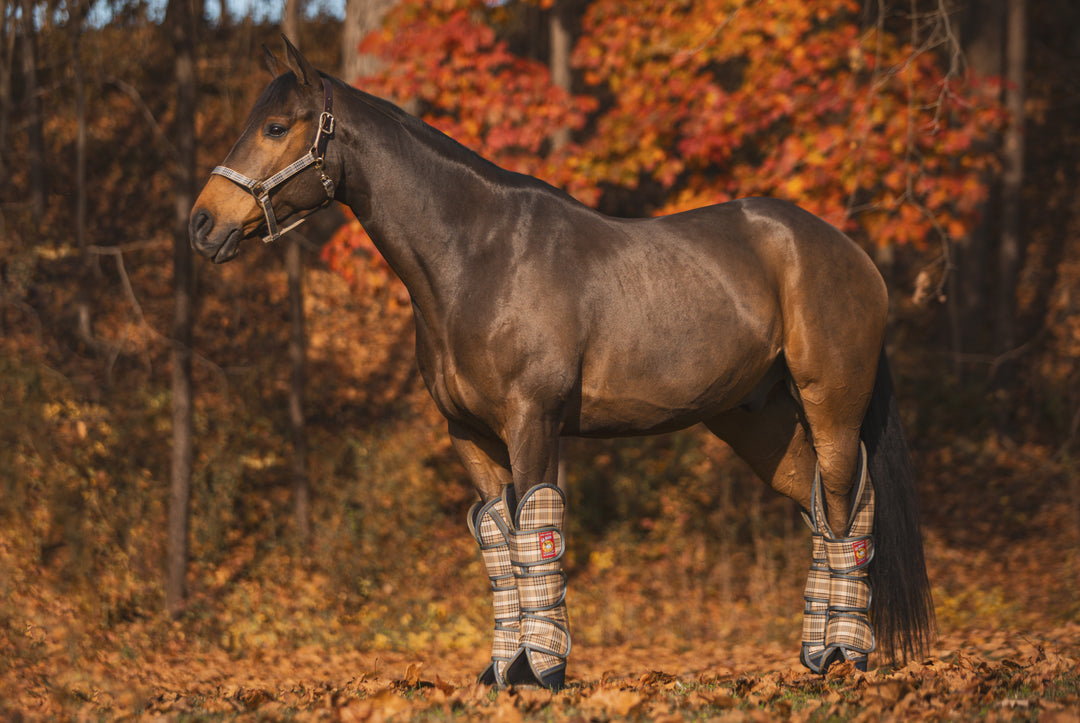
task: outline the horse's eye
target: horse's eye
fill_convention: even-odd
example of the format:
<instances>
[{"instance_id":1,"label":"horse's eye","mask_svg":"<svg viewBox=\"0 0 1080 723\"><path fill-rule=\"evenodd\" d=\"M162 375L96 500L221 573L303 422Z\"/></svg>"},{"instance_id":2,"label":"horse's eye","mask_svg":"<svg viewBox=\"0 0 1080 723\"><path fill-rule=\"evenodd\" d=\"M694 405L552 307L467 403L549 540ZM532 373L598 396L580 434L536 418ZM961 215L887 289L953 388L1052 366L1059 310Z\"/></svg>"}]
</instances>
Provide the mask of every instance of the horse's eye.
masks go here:
<instances>
[{"instance_id":1,"label":"horse's eye","mask_svg":"<svg viewBox=\"0 0 1080 723\"><path fill-rule=\"evenodd\" d=\"M287 127L279 123L271 123L266 127L265 132L268 137L279 138L285 135L288 131Z\"/></svg>"}]
</instances>

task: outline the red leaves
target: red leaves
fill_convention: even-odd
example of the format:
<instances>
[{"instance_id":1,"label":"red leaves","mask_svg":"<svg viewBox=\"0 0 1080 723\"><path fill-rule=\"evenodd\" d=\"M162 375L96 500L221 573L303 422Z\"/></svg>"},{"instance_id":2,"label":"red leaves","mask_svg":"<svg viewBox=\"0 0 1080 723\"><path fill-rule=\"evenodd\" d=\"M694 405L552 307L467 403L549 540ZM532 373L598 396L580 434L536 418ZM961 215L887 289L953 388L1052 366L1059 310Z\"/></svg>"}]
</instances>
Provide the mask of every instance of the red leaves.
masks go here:
<instances>
[{"instance_id":1,"label":"red leaves","mask_svg":"<svg viewBox=\"0 0 1080 723\"><path fill-rule=\"evenodd\" d=\"M321 258L333 269L342 275L350 285L369 294L386 292L392 300L403 305L408 303L409 299L407 291L390 268L358 221L352 219L339 229L321 251Z\"/></svg>"},{"instance_id":2,"label":"red leaves","mask_svg":"<svg viewBox=\"0 0 1080 723\"><path fill-rule=\"evenodd\" d=\"M546 65L511 54L506 41L497 39L493 24L493 10L478 0L451 0L439 3L405 2L392 13L385 30L366 39L363 50L383 56L389 63L384 74L363 80L364 88L378 94L421 102L425 120L504 167L538 174L543 172L538 159L544 146L559 129L579 129L596 103L588 97L572 97L552 84Z\"/></svg>"},{"instance_id":3,"label":"red leaves","mask_svg":"<svg viewBox=\"0 0 1080 723\"><path fill-rule=\"evenodd\" d=\"M391 14L386 29L366 39L364 49L387 58L387 69L363 87L379 94L419 101L426 120L502 166L545 178L593 204L606 186L634 189L647 177L667 198L654 212L661 213L744 195L784 196L872 243L924 245L930 239L965 235L986 193L982 172L995 167L989 137L1004 123L995 83L947 75L934 55L904 38L860 28L855 0L777 0L765 4L736 0L596 0L587 5L572 60L588 85L589 95L571 95L553 86L544 64L515 55L498 31L513 15L514 4L491 4L477 0L441 0L435 3L406 0ZM329 256L336 263L346 258L349 245L365 246L346 234ZM578 132L578 143L565 146L551 142L563 128Z\"/></svg>"}]
</instances>

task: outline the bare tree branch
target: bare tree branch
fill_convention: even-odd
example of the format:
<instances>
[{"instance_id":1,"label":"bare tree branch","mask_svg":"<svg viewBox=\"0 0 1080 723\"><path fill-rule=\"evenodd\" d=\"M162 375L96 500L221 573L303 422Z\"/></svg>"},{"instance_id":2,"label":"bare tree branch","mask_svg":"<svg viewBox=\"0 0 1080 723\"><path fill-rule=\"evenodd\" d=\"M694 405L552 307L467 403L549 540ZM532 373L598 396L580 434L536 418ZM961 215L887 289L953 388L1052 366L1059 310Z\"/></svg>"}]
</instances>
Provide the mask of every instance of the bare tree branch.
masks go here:
<instances>
[{"instance_id":1,"label":"bare tree branch","mask_svg":"<svg viewBox=\"0 0 1080 723\"><path fill-rule=\"evenodd\" d=\"M121 79L114 76L109 76L103 79L103 84L110 85L122 92L133 101L152 131L156 140L164 150L175 167L180 166L180 156L177 148L163 130L160 124L138 90L132 85Z\"/></svg>"}]
</instances>

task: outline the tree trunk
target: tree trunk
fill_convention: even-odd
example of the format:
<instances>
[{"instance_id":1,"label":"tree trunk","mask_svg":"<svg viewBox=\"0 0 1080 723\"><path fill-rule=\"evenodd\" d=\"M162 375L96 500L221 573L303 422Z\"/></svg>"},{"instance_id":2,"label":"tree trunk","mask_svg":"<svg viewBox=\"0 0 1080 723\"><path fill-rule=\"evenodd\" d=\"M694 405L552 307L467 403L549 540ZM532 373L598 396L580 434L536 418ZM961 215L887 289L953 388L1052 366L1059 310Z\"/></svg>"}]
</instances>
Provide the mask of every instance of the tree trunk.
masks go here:
<instances>
[{"instance_id":1,"label":"tree trunk","mask_svg":"<svg viewBox=\"0 0 1080 723\"><path fill-rule=\"evenodd\" d=\"M381 26L387 12L395 5L398 0L346 0L345 17L342 29L342 50L341 75L346 82L355 83L358 78L373 75L381 68L382 61L376 56L361 53L359 47L364 37Z\"/></svg>"},{"instance_id":2,"label":"tree trunk","mask_svg":"<svg viewBox=\"0 0 1080 723\"><path fill-rule=\"evenodd\" d=\"M76 100L77 129L76 136L76 207L75 220L77 247L85 254L86 245L87 195L86 179L87 169L87 140L86 97L83 68L81 60L81 42L82 30L80 26L74 32L73 44L74 60L73 64Z\"/></svg>"},{"instance_id":3,"label":"tree trunk","mask_svg":"<svg viewBox=\"0 0 1080 723\"><path fill-rule=\"evenodd\" d=\"M13 95L12 82L16 33L14 14L10 9L13 5L11 0L0 0L0 176L7 178L9 174L7 162L8 150L8 143Z\"/></svg>"},{"instance_id":4,"label":"tree trunk","mask_svg":"<svg viewBox=\"0 0 1080 723\"><path fill-rule=\"evenodd\" d=\"M77 115L75 184L76 188L75 230L77 246L82 257L81 269L76 296L77 334L86 346L95 347L90 299L88 291L97 280L94 275L99 276L98 256L87 251L87 236L86 229L88 209L87 170L87 118L85 76L81 56L81 43L85 18L82 14L71 18L72 30L73 64Z\"/></svg>"},{"instance_id":5,"label":"tree trunk","mask_svg":"<svg viewBox=\"0 0 1080 723\"><path fill-rule=\"evenodd\" d=\"M301 5L301 0L286 0L284 10L282 22L282 31L285 36L289 38L293 45L299 49L301 48L300 29Z\"/></svg>"},{"instance_id":6,"label":"tree trunk","mask_svg":"<svg viewBox=\"0 0 1080 723\"><path fill-rule=\"evenodd\" d=\"M286 270L290 308L290 332L289 353L291 372L289 402L288 406L293 448L293 461L292 465L296 529L301 543L306 543L310 534L310 485L307 464L307 447L304 396L306 376L306 337L303 301L303 271L300 241L295 231L286 237Z\"/></svg>"},{"instance_id":7,"label":"tree trunk","mask_svg":"<svg viewBox=\"0 0 1080 723\"><path fill-rule=\"evenodd\" d=\"M24 79L24 84L26 121L28 130L27 165L29 173L29 199L32 212L38 215L44 212L46 199L45 148L44 143L42 102L37 73L37 35L34 23L35 9L33 0L22 0L22 14L23 36L21 61Z\"/></svg>"},{"instance_id":8,"label":"tree trunk","mask_svg":"<svg viewBox=\"0 0 1080 723\"><path fill-rule=\"evenodd\" d=\"M972 2L962 2L953 0L960 10L959 22L964 54L970 68L981 76L1000 76L1004 70L1004 43L1006 0L976 0Z\"/></svg>"},{"instance_id":9,"label":"tree trunk","mask_svg":"<svg viewBox=\"0 0 1080 723\"><path fill-rule=\"evenodd\" d=\"M570 59L572 48L572 39L566 2L556 0L549 12L549 30L550 34L549 51L549 67L553 85L569 93L572 91L572 73ZM553 144L556 149L568 145L570 138L570 128L560 128L553 135Z\"/></svg>"},{"instance_id":10,"label":"tree trunk","mask_svg":"<svg viewBox=\"0 0 1080 723\"><path fill-rule=\"evenodd\" d=\"M996 178L987 178L990 188L990 200L984 204L980 221L967 237L956 240L953 255L954 269L950 275L948 299L955 372L959 380L967 365L962 360L974 349L987 349L992 331L983 321L992 317L994 312L988 293L998 235L1000 190ZM1005 0L978 0L968 3L953 0L953 21L958 30L968 67L979 77L999 77L1003 71L1003 43ZM997 138L987 143L998 143Z\"/></svg>"},{"instance_id":11,"label":"tree trunk","mask_svg":"<svg viewBox=\"0 0 1080 723\"><path fill-rule=\"evenodd\" d=\"M293 449L292 472L294 492L294 512L297 535L302 545L307 542L310 534L309 510L310 502L310 484L307 466L307 446L304 404L306 353L306 339L303 296L303 268L300 237L295 231L285 236L285 261L290 313L290 336L288 348L291 372L289 388L288 411ZM283 24L283 31L299 49L301 0L287 0Z\"/></svg>"},{"instance_id":12,"label":"tree trunk","mask_svg":"<svg viewBox=\"0 0 1080 723\"><path fill-rule=\"evenodd\" d=\"M1000 354L1008 352L1016 346L1015 322L1018 270L1022 259L1021 198L1024 175L1024 125L1026 34L1026 0L1007 0L1005 57L1007 86L1005 92L1005 104L1011 120L1005 132L1002 152L1003 160L1000 246L998 256L998 285L995 341L996 351ZM999 373L1008 374L1008 369L998 369Z\"/></svg>"},{"instance_id":13,"label":"tree trunk","mask_svg":"<svg viewBox=\"0 0 1080 723\"><path fill-rule=\"evenodd\" d=\"M172 365L172 386L173 436L169 506L166 596L166 612L175 617L183 611L186 595L186 573L188 561L188 537L190 510L190 491L193 466L193 425L192 344L194 313L194 283L192 255L188 237L188 217L196 196L195 119L196 104L195 45L195 19L201 15L201 7L192 7L201 0L169 0L166 13L166 27L170 33L175 56L176 116L174 135L178 156L175 172L174 261L174 306Z\"/></svg>"}]
</instances>

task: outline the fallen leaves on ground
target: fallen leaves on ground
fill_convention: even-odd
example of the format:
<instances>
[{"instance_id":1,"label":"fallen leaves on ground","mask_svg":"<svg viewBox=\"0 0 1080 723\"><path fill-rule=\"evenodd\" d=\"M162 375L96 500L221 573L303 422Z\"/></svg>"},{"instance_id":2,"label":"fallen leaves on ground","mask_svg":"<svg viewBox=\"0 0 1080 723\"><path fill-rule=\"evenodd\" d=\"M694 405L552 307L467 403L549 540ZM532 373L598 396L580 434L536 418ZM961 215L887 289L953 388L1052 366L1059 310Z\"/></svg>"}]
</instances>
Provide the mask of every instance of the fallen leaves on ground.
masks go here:
<instances>
[{"instance_id":1,"label":"fallen leaves on ground","mask_svg":"<svg viewBox=\"0 0 1080 723\"><path fill-rule=\"evenodd\" d=\"M80 672L49 675L44 669L24 671L18 691L8 694L0 710L28 719L245 720L326 720L362 723L384 721L474 719L513 723L536 720L577 722L618 720L689 721L954 720L958 719L1080 721L1080 624L1047 631L1043 639L985 644L947 638L928 660L857 673L850 665L838 666L823 677L793 666L796 650L775 644L704 645L698 650L678 652L658 647L593 647L572 656L568 688L561 692L515 688L499 691L474 683L470 675L482 665L482 652L441 651L429 654L383 652L376 658L362 652L309 648L237 660L220 651L173 648L138 665L123 665L123 651L103 651L95 664Z\"/></svg>"}]
</instances>

